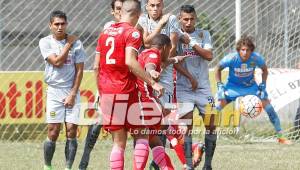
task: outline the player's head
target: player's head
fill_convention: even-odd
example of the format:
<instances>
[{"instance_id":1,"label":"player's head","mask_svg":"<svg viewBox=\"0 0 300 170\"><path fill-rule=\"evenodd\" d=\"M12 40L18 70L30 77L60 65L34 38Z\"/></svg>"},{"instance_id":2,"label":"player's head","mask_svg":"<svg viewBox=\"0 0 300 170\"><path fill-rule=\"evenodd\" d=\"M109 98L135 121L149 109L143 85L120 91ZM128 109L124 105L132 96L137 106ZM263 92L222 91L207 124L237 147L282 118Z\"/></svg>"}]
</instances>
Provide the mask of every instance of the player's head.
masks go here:
<instances>
[{"instance_id":1,"label":"player's head","mask_svg":"<svg viewBox=\"0 0 300 170\"><path fill-rule=\"evenodd\" d=\"M159 49L161 54L161 59L162 61L166 61L168 58L170 50L172 46L171 45L171 41L169 37L167 35L163 34L158 34L154 36L151 42L151 48L153 47Z\"/></svg>"},{"instance_id":2,"label":"player's head","mask_svg":"<svg viewBox=\"0 0 300 170\"><path fill-rule=\"evenodd\" d=\"M248 60L251 54L255 49L255 46L253 42L253 38L251 36L243 35L239 40L236 45L236 49L243 61L244 61Z\"/></svg>"},{"instance_id":3,"label":"player's head","mask_svg":"<svg viewBox=\"0 0 300 170\"><path fill-rule=\"evenodd\" d=\"M64 38L66 33L67 24L67 17L65 13L61 11L57 10L58 11L53 11L50 15L50 20L49 27L51 31L54 35L56 37L60 39L60 38Z\"/></svg>"},{"instance_id":4,"label":"player's head","mask_svg":"<svg viewBox=\"0 0 300 170\"><path fill-rule=\"evenodd\" d=\"M114 17L117 22L119 22L121 17L121 12L122 4L124 0L112 0L111 5L111 13Z\"/></svg>"},{"instance_id":5,"label":"player's head","mask_svg":"<svg viewBox=\"0 0 300 170\"><path fill-rule=\"evenodd\" d=\"M149 16L151 18L154 20L155 20L159 19L162 15L163 9L164 7L163 0L148 0L146 5L146 9Z\"/></svg>"},{"instance_id":6,"label":"player's head","mask_svg":"<svg viewBox=\"0 0 300 170\"><path fill-rule=\"evenodd\" d=\"M124 0L123 5L122 3L121 16L121 21L126 22L128 22L132 24L132 25L136 25L138 20L141 13L141 3L137 0Z\"/></svg>"},{"instance_id":7,"label":"player's head","mask_svg":"<svg viewBox=\"0 0 300 170\"><path fill-rule=\"evenodd\" d=\"M194 31L197 17L195 9L193 5L182 5L180 9L180 13L179 18L182 28L184 31L189 33Z\"/></svg>"}]
</instances>

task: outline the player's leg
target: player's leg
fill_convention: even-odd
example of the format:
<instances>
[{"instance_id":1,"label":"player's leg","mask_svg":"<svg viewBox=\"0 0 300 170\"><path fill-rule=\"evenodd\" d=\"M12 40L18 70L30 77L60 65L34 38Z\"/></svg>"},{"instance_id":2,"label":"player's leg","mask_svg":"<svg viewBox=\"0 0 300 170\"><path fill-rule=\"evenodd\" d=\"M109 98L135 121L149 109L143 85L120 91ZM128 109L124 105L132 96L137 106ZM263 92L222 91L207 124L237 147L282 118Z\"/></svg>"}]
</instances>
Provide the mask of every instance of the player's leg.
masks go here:
<instances>
[{"instance_id":1,"label":"player's leg","mask_svg":"<svg viewBox=\"0 0 300 170\"><path fill-rule=\"evenodd\" d=\"M193 126L193 111L195 106L195 102L193 98L194 94L193 95L194 92L179 91L181 90L177 89L177 99L178 105L177 114L180 120L178 121L180 122L184 120L185 121L182 126L186 126L187 129L185 130L184 139L184 145L185 157L187 164L187 168L185 169L193 169L193 164L192 138L192 133L191 133Z\"/></svg>"},{"instance_id":2,"label":"player's leg","mask_svg":"<svg viewBox=\"0 0 300 170\"><path fill-rule=\"evenodd\" d=\"M186 125L187 127L187 129L184 135L184 145L185 157L187 164L187 169L193 169L193 158L192 141L192 134L191 132L193 128L193 123ZM189 112L182 117L180 118L182 119L193 120L193 111L192 111L190 112Z\"/></svg>"},{"instance_id":3,"label":"player's leg","mask_svg":"<svg viewBox=\"0 0 300 170\"><path fill-rule=\"evenodd\" d=\"M51 162L55 151L56 141L59 135L61 125L64 121L65 117L65 108L62 102L63 97L63 93L58 89L52 88L53 87L48 87L47 92L46 109L47 107L46 114L46 121L48 124L48 135L46 140L44 143L44 158L45 164L44 169L49 170L53 169L52 168Z\"/></svg>"},{"instance_id":4,"label":"player's leg","mask_svg":"<svg viewBox=\"0 0 300 170\"><path fill-rule=\"evenodd\" d=\"M145 128L134 128L135 132L133 135L135 143L134 146L134 170L141 170L145 169L146 164L148 159L149 153L149 142L148 135L146 134L140 133L146 130ZM139 133L136 133L137 132Z\"/></svg>"},{"instance_id":5,"label":"player's leg","mask_svg":"<svg viewBox=\"0 0 300 170\"><path fill-rule=\"evenodd\" d=\"M123 170L124 168L124 152L126 145L127 135L127 131L123 128L122 129L116 130L115 130L111 132L113 141L113 147L110 156L110 166L111 170Z\"/></svg>"},{"instance_id":6,"label":"player's leg","mask_svg":"<svg viewBox=\"0 0 300 170\"><path fill-rule=\"evenodd\" d=\"M94 147L96 143L100 133L102 126L102 125L95 123L97 124L91 125L89 127L88 132L85 140L85 144L83 153L79 166L79 170L86 170L87 167L89 163L90 158L90 154ZM94 103L94 108L92 108L96 111L98 111L99 104L100 100L100 97L98 91L96 93L96 100Z\"/></svg>"},{"instance_id":7,"label":"player's leg","mask_svg":"<svg viewBox=\"0 0 300 170\"><path fill-rule=\"evenodd\" d=\"M77 140L77 129L78 125L71 123L66 123L66 134L67 138L65 148L66 167L66 169L71 169L74 161L75 159L76 154L78 145Z\"/></svg>"},{"instance_id":8,"label":"player's leg","mask_svg":"<svg viewBox=\"0 0 300 170\"><path fill-rule=\"evenodd\" d=\"M205 134L205 160L203 168L203 170L208 170L212 169L212 161L214 153L216 147L217 135L215 131L217 125L215 119L217 119L217 112L214 110L215 104L214 98L211 96L210 89L208 90L210 91L205 91L201 92L198 96L196 104L199 111L200 112L204 122L206 131ZM221 101L219 106L223 107L222 108L226 105L227 101L228 100L223 100L225 101Z\"/></svg>"},{"instance_id":9,"label":"player's leg","mask_svg":"<svg viewBox=\"0 0 300 170\"><path fill-rule=\"evenodd\" d=\"M193 154L193 163L194 167L200 166L199 165L202 159L203 153L204 155L205 148L203 143L199 142L194 142L192 146Z\"/></svg>"},{"instance_id":10,"label":"player's leg","mask_svg":"<svg viewBox=\"0 0 300 170\"><path fill-rule=\"evenodd\" d=\"M95 145L101 130L102 126L102 125L95 124L90 126L89 125L89 129L86 137L84 149L83 153L79 166L79 170L85 170L89 164L90 154Z\"/></svg>"},{"instance_id":11,"label":"player's leg","mask_svg":"<svg viewBox=\"0 0 300 170\"><path fill-rule=\"evenodd\" d=\"M66 168L67 169L71 169L74 162L77 150L78 145L77 140L77 130L79 122L80 106L80 95L78 92L76 95L75 102L74 106L71 108L65 108L65 118L66 136L67 138L65 148ZM69 92L66 92L66 94L69 94Z\"/></svg>"},{"instance_id":12,"label":"player's leg","mask_svg":"<svg viewBox=\"0 0 300 170\"><path fill-rule=\"evenodd\" d=\"M263 106L268 115L269 118L271 123L272 123L277 134L277 138L279 143L286 144L291 144L291 141L287 140L283 135L281 126L279 117L278 116L278 115L268 99L264 100L262 100Z\"/></svg>"},{"instance_id":13,"label":"player's leg","mask_svg":"<svg viewBox=\"0 0 300 170\"><path fill-rule=\"evenodd\" d=\"M212 168L212 161L214 153L216 147L217 135L215 132L214 120L216 115L212 114L210 118L210 124L209 126L205 126L206 130L205 137L205 160L203 170L211 170Z\"/></svg>"},{"instance_id":14,"label":"player's leg","mask_svg":"<svg viewBox=\"0 0 300 170\"><path fill-rule=\"evenodd\" d=\"M171 145L171 146L174 150L177 156L181 162L184 167L186 166L186 161L184 149L183 143L184 145L184 134L179 130L178 125L169 125L168 129L167 130L167 135L166 133L167 138Z\"/></svg>"},{"instance_id":15,"label":"player's leg","mask_svg":"<svg viewBox=\"0 0 300 170\"><path fill-rule=\"evenodd\" d=\"M44 165L44 170L51 170L52 168L52 164L51 164L55 150L56 146L56 141L59 135L60 129L60 123L49 123L48 126L48 133L47 138L44 143L44 161L45 167Z\"/></svg>"},{"instance_id":16,"label":"player's leg","mask_svg":"<svg viewBox=\"0 0 300 170\"><path fill-rule=\"evenodd\" d=\"M266 111L270 120L270 121L274 127L275 130L277 134L277 138L279 143L286 144L291 144L291 142L285 138L283 137L282 130L280 122L280 120L277 113L274 108L271 104L268 98L268 94L265 91L263 96L257 93L259 91L258 88L257 84L254 84L250 89L249 87L247 93L251 95L259 95L257 96L261 99L263 106L264 110Z\"/></svg>"},{"instance_id":17,"label":"player's leg","mask_svg":"<svg viewBox=\"0 0 300 170\"><path fill-rule=\"evenodd\" d=\"M172 103L173 97L172 93L166 92L163 96L159 98L159 102L162 106L164 108L163 110L164 114L168 114L168 112L171 112L170 107L172 107ZM162 143L162 146L165 147L167 138L165 134L160 134L158 135L157 135ZM159 167L153 159L152 162L150 164L150 169L159 170Z\"/></svg>"},{"instance_id":18,"label":"player's leg","mask_svg":"<svg viewBox=\"0 0 300 170\"><path fill-rule=\"evenodd\" d=\"M152 151L153 159L153 160L158 167L162 170L174 170L174 168L169 157L165 151L165 147L164 149L163 144L159 137L155 135L150 135L149 140L150 147ZM150 168L151 170L151 167Z\"/></svg>"}]
</instances>

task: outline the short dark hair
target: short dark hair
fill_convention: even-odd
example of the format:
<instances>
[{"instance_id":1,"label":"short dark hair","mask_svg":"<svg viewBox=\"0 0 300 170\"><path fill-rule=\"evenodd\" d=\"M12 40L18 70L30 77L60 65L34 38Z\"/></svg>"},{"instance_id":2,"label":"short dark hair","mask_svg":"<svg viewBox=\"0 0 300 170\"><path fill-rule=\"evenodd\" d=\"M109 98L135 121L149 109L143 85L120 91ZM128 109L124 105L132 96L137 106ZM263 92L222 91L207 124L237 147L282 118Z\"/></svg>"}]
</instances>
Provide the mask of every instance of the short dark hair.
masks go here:
<instances>
[{"instance_id":1,"label":"short dark hair","mask_svg":"<svg viewBox=\"0 0 300 170\"><path fill-rule=\"evenodd\" d=\"M180 9L180 12L191 13L195 13L196 15L196 13L195 9L193 5L182 5Z\"/></svg>"},{"instance_id":2,"label":"short dark hair","mask_svg":"<svg viewBox=\"0 0 300 170\"><path fill-rule=\"evenodd\" d=\"M254 38L250 36L246 35L242 35L240 39L238 41L236 45L236 50L239 51L241 51L239 50L243 47L241 46L246 46L253 52L255 49Z\"/></svg>"},{"instance_id":3,"label":"short dark hair","mask_svg":"<svg viewBox=\"0 0 300 170\"><path fill-rule=\"evenodd\" d=\"M124 0L123 2L122 11L126 11L125 12L130 14L128 15L134 15L141 12L141 5L140 1L136 0Z\"/></svg>"},{"instance_id":4,"label":"short dark hair","mask_svg":"<svg viewBox=\"0 0 300 170\"><path fill-rule=\"evenodd\" d=\"M65 12L58 10L53 11L50 15L50 22L52 23L54 18L63 18L67 23L67 18L66 13L63 13Z\"/></svg>"},{"instance_id":5,"label":"short dark hair","mask_svg":"<svg viewBox=\"0 0 300 170\"><path fill-rule=\"evenodd\" d=\"M171 41L169 37L167 35L163 34L158 34L154 36L151 42L151 46L156 46L161 47L166 45L168 45L166 46L171 45Z\"/></svg>"},{"instance_id":6,"label":"short dark hair","mask_svg":"<svg viewBox=\"0 0 300 170\"><path fill-rule=\"evenodd\" d=\"M124 0L112 0L111 5L111 7L114 11L115 7L115 2L118 1L122 2L123 4Z\"/></svg>"}]
</instances>

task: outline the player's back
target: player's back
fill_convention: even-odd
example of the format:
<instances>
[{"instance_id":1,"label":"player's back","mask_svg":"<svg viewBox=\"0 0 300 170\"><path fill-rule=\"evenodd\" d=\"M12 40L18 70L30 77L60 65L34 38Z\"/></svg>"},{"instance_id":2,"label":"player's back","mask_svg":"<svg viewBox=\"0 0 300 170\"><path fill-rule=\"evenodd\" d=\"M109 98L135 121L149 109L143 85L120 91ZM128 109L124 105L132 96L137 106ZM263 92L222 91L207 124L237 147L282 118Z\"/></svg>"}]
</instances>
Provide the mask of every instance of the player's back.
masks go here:
<instances>
[{"instance_id":1,"label":"player's back","mask_svg":"<svg viewBox=\"0 0 300 170\"><path fill-rule=\"evenodd\" d=\"M136 81L136 77L129 69L125 62L125 49L130 47L136 50L140 47L141 43L141 37L139 32L133 27L128 23L123 22L114 24L113 24L102 32L99 37L96 51L100 53L100 73L98 78L98 82L99 90L103 93L129 93L136 89L135 85Z\"/></svg>"},{"instance_id":2,"label":"player's back","mask_svg":"<svg viewBox=\"0 0 300 170\"><path fill-rule=\"evenodd\" d=\"M158 50L156 49L147 49L142 52L141 53L138 58L138 62L139 62L142 68L146 70L146 65L148 64L152 64L156 66L156 67L155 71L159 72L161 71L160 62L160 54ZM147 83L142 80L138 78L137 81L138 88L141 94L141 97L142 101L148 100L149 97L153 97L153 90L151 86L147 85Z\"/></svg>"}]
</instances>

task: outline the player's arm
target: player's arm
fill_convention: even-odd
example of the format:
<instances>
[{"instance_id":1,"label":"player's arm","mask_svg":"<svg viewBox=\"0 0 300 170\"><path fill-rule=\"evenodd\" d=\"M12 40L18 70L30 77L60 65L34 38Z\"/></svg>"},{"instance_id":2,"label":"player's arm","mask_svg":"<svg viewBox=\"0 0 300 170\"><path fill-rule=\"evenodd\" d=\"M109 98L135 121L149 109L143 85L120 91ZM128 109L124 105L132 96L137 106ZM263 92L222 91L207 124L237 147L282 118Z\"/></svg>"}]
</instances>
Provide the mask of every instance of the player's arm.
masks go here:
<instances>
[{"instance_id":1,"label":"player's arm","mask_svg":"<svg viewBox=\"0 0 300 170\"><path fill-rule=\"evenodd\" d=\"M76 96L78 92L82 79L83 75L84 64L83 62L81 63L76 63L75 66L75 77L72 88L71 87L71 91L68 97L65 99L64 104L66 107L70 107L74 106Z\"/></svg>"},{"instance_id":2,"label":"player's arm","mask_svg":"<svg viewBox=\"0 0 300 170\"><path fill-rule=\"evenodd\" d=\"M262 73L262 82L266 82L267 81L268 73L268 69L266 65L265 65L261 67Z\"/></svg>"},{"instance_id":3,"label":"player's arm","mask_svg":"<svg viewBox=\"0 0 300 170\"><path fill-rule=\"evenodd\" d=\"M93 66L94 73L96 81L96 85L98 86L98 77L100 69L99 66L100 68L99 62L100 64L100 53L98 52L96 52Z\"/></svg>"},{"instance_id":4,"label":"player's arm","mask_svg":"<svg viewBox=\"0 0 300 170\"><path fill-rule=\"evenodd\" d=\"M221 64L217 64L217 66L215 68L215 79L217 83L222 82L221 76L222 77L221 73L223 69L220 65Z\"/></svg>"},{"instance_id":5,"label":"player's arm","mask_svg":"<svg viewBox=\"0 0 300 170\"><path fill-rule=\"evenodd\" d=\"M174 63L174 68L183 75L187 77L191 83L192 87L192 90L195 90L197 88L198 84L197 82L189 72L182 66L181 65L180 63L176 63L175 65ZM174 32L170 34L170 38L172 47L169 54L169 59L172 59L176 54L176 50L177 44L179 37L178 39L178 34L175 32Z\"/></svg>"},{"instance_id":6,"label":"player's arm","mask_svg":"<svg viewBox=\"0 0 300 170\"><path fill-rule=\"evenodd\" d=\"M56 67L60 67L64 65L64 63L68 56L69 51L71 48L73 44L77 39L77 37L73 35L68 35L67 37L67 41L65 45L61 51L62 52L58 55L54 54L50 54L47 58L46 61Z\"/></svg>"},{"instance_id":7,"label":"player's arm","mask_svg":"<svg viewBox=\"0 0 300 170\"><path fill-rule=\"evenodd\" d=\"M145 82L149 85L155 90L158 91L160 97L161 94L162 96L163 91L163 87L152 79L143 69L140 65L136 59L138 54L136 50L130 47L127 47L125 50L125 63L129 68L135 76L136 76Z\"/></svg>"},{"instance_id":8,"label":"player's arm","mask_svg":"<svg viewBox=\"0 0 300 170\"><path fill-rule=\"evenodd\" d=\"M212 46L211 37L208 31L202 31L201 33L203 41L204 47L203 45L203 49L196 40L199 40L193 37L189 37L189 44L193 49L196 53L204 59L210 61L213 59Z\"/></svg>"},{"instance_id":9,"label":"player's arm","mask_svg":"<svg viewBox=\"0 0 300 170\"><path fill-rule=\"evenodd\" d=\"M210 61L213 59L212 49L211 51L211 49L207 49L201 48L198 44L194 44L196 45L192 46L193 50L200 56L204 59Z\"/></svg>"},{"instance_id":10,"label":"player's arm","mask_svg":"<svg viewBox=\"0 0 300 170\"><path fill-rule=\"evenodd\" d=\"M172 58L168 58L168 60L162 64L162 68L163 66L164 68L171 64L176 64L184 60L184 58L188 57L186 56L176 56Z\"/></svg>"},{"instance_id":11,"label":"player's arm","mask_svg":"<svg viewBox=\"0 0 300 170\"><path fill-rule=\"evenodd\" d=\"M167 23L169 18L172 15L169 13L164 15L163 14L162 18L161 18L153 32L149 33L147 29L148 28L143 28L143 42L145 46L146 47L150 47L151 42L154 37L155 36L159 34L160 34L160 33L162 29L166 24Z\"/></svg>"},{"instance_id":12,"label":"player's arm","mask_svg":"<svg viewBox=\"0 0 300 170\"><path fill-rule=\"evenodd\" d=\"M158 81L160 76L160 73L156 71L156 65L153 63L148 63L145 65L145 69L146 71L151 77L153 79L156 81Z\"/></svg>"}]
</instances>

